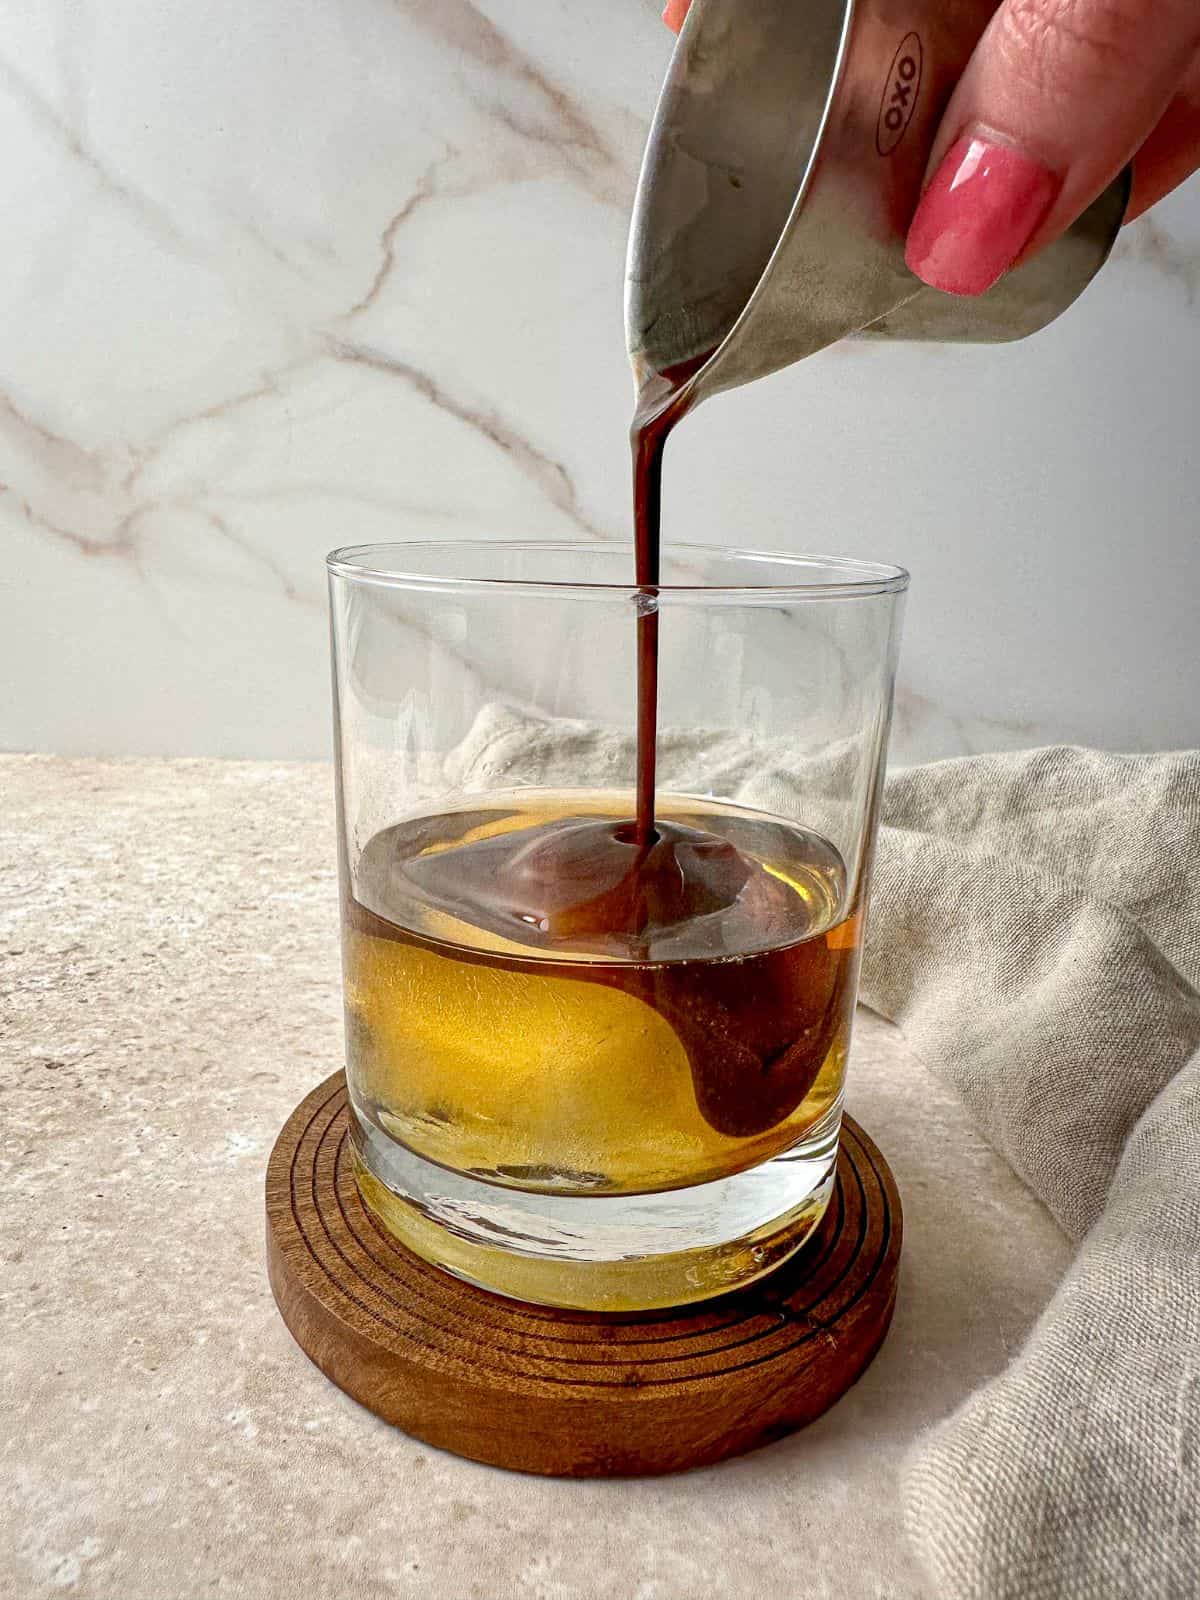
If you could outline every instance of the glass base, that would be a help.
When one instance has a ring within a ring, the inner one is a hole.
[[[841,1115],[841,1097],[792,1149],[755,1168],[715,1182],[677,1191],[631,1196],[575,1197],[504,1189],[430,1163],[388,1137],[351,1110],[350,1125],[357,1181],[364,1202],[392,1236],[419,1256],[466,1281],[509,1298],[563,1308],[616,1313],[682,1306],[736,1290],[767,1274],[798,1250],[822,1217],[833,1189]]]

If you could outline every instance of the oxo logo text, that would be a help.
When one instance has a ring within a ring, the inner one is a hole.
[[[915,110],[921,84],[923,53],[920,37],[913,32],[905,36],[895,53],[883,91],[876,128],[876,147],[881,156],[890,155],[900,142],[908,128]]]

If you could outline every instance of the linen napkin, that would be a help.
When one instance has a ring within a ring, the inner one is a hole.
[[[888,783],[863,997],[897,1023],[932,1070],[959,1093],[981,1129],[1081,1245],[1072,1267],[1014,1363],[918,1445],[908,1464],[905,1491],[909,1533],[943,1595],[1058,1600],[1183,1600],[1200,1595],[1200,954],[1200,753],[1130,757],[1057,747],[1020,755],[982,756],[899,772]]]
[[[1065,1279],[1012,1365],[915,1444],[905,1470],[906,1525],[938,1595],[951,1600],[1195,1600],[1200,1580],[1200,752],[1127,757],[1066,747],[955,760],[896,772],[886,784],[861,992],[864,1002],[898,1024],[931,1071],[959,1095],[981,1130],[1080,1245]],[[783,741],[764,747],[737,734],[664,734],[660,741],[660,782],[688,790],[699,757],[714,792],[816,826],[847,800],[845,755],[813,757]],[[496,781],[605,785],[632,767],[628,741],[580,722],[550,721],[514,707],[492,706],[481,714],[447,774],[467,790]]]

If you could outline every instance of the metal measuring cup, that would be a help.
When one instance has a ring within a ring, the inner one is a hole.
[[[1055,242],[976,299],[958,299],[922,285],[904,265],[904,245],[941,115],[997,0],[693,0],[653,121],[635,204],[626,281],[626,337],[640,387],[654,374],[678,372],[689,402],[766,375],[848,336],[983,343],[1019,339],[1045,326],[1072,303],[1105,261],[1124,217],[1131,178],[1127,171]]]

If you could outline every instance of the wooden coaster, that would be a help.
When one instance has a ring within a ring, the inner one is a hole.
[[[795,1258],[749,1289],[698,1306],[628,1318],[560,1311],[508,1301],[462,1282],[410,1254],[382,1230],[360,1200],[349,1160],[344,1074],[326,1080],[297,1107],[280,1134],[270,1160],[266,1186],[268,1275],[284,1321],[303,1350],[334,1383],[383,1418],[432,1445],[497,1466],[542,1474],[587,1477],[663,1473],[711,1463],[784,1436],[819,1417],[857,1380],[881,1345],[893,1312],[901,1241],[901,1206],[892,1174],[875,1145],[849,1117],[844,1126],[835,1193],[819,1229]]]

